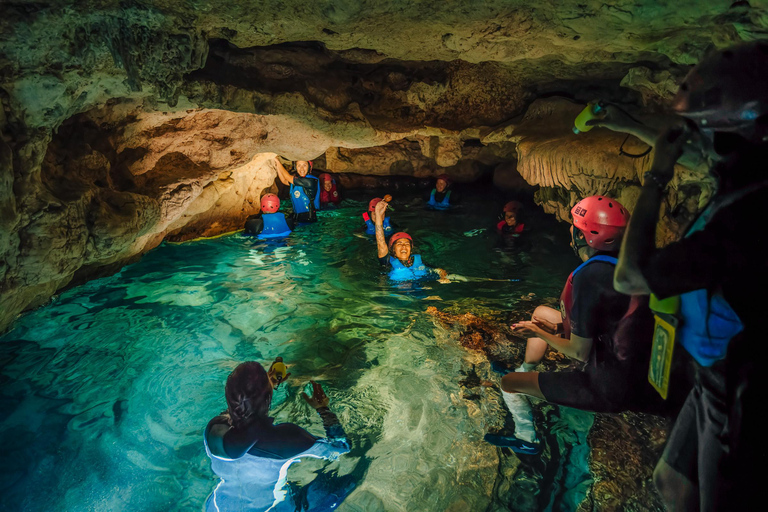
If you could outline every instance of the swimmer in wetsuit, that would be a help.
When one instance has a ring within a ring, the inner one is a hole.
[[[393,234],[388,245],[386,241],[383,224],[388,203],[382,200],[376,204],[374,209],[375,215],[375,228],[378,256],[379,261],[381,265],[390,269],[389,276],[392,281],[406,281],[417,280],[432,276],[437,277],[442,280],[446,278],[447,272],[442,269],[429,267],[423,263],[420,255],[412,254],[413,240],[407,233],[401,232]]]
[[[239,365],[228,377],[225,388],[227,410],[211,420],[205,430],[204,438],[206,451],[211,460],[211,468],[221,479],[206,502],[207,512],[239,511],[294,510],[284,501],[288,493],[285,489],[287,468],[301,457],[319,458],[332,460],[349,451],[346,436],[334,413],[328,408],[329,400],[318,383],[312,381],[313,393],[311,397],[302,392],[302,397],[321,416],[327,439],[319,439],[297,425],[289,423],[275,424],[273,418],[268,417],[273,391],[280,381],[272,369],[269,375],[258,362],[247,362]]]
[[[376,213],[375,208],[378,203],[382,201],[390,202],[391,196],[387,195],[384,199],[378,197],[371,200],[369,204],[368,212],[364,213],[362,216],[365,223],[365,233],[369,235],[375,235],[375,231]],[[383,221],[382,225],[385,236],[390,236],[394,231],[397,226],[391,223],[390,217],[386,216]]]
[[[243,234],[254,235],[261,239],[281,238],[289,235],[295,227],[295,223],[293,218],[286,218],[284,214],[278,211],[280,206],[280,200],[276,195],[271,193],[264,195],[261,199],[261,213],[250,217],[246,221]]]
[[[443,174],[437,177],[435,187],[431,190],[426,203],[429,209],[444,211],[450,209],[451,206],[458,203],[458,194],[451,188],[451,181],[447,174]]]
[[[297,161],[295,165],[297,177],[288,172],[276,156],[274,160],[278,177],[283,184],[290,186],[290,193],[294,211],[293,215],[295,222],[313,222],[317,221],[316,212],[320,205],[319,184],[319,180],[310,174],[312,167],[312,161]]]
[[[341,201],[341,196],[337,186],[336,182],[330,174],[326,173],[322,173],[319,177],[320,185],[320,209],[331,209],[336,207]]]
[[[503,208],[503,219],[497,223],[496,228],[499,233],[503,235],[518,236],[523,233],[525,228],[524,219],[524,209],[522,203],[515,201],[509,201]]]

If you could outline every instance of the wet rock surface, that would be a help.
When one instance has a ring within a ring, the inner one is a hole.
[[[494,501],[500,511],[506,506],[511,510],[536,511],[558,504],[549,500],[564,501],[577,499],[579,512],[606,511],[624,511],[661,512],[664,508],[652,482],[652,474],[673,422],[666,418],[640,413],[593,414],[551,404],[541,400],[531,399],[537,431],[542,438],[542,454],[534,456],[517,455],[504,448],[500,449],[498,477],[494,487]],[[523,361],[525,341],[510,332],[505,312],[489,312],[481,317],[471,313],[445,312],[430,306],[427,311],[441,324],[457,332],[458,342],[468,350],[479,354],[477,361],[459,382],[465,400],[479,400],[481,396],[497,401],[496,419],[489,414],[489,430],[508,431],[514,423],[510,414],[505,419],[498,380],[500,376],[489,368],[491,361],[511,372]],[[581,365],[549,349],[536,371],[577,371]],[[569,481],[578,483],[569,489],[565,483]],[[548,488],[562,484],[564,489]]]

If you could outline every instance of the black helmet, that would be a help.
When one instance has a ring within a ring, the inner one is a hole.
[[[673,108],[679,114],[694,121],[700,129],[708,131],[723,131],[739,133],[747,138],[751,137],[756,120],[768,113],[768,44],[759,42],[742,44],[712,53],[706,57],[690,71],[680,88],[673,102]]]

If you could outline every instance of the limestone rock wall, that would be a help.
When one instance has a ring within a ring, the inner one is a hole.
[[[640,193],[642,174],[649,169],[654,151],[643,157],[635,158],[620,154],[619,150],[627,135],[602,128],[595,128],[585,133],[576,134],[572,132],[573,120],[585,106],[563,98],[555,98],[536,100],[519,120],[492,131],[483,138],[483,142],[490,144],[500,141],[515,142],[518,158],[517,171],[529,184],[540,186],[534,198],[546,211],[565,221],[570,220],[570,208],[581,199],[589,195],[600,194],[616,198],[632,212]],[[688,169],[678,165],[662,207],[662,220],[657,235],[659,243],[667,243],[680,236],[681,232],[714,191],[714,184],[704,169]],[[629,137],[624,145],[624,151],[634,155],[642,154],[649,147],[634,137]]]

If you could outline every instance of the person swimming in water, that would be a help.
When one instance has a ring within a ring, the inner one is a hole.
[[[436,210],[447,210],[458,202],[458,196],[453,189],[450,189],[451,181],[447,174],[442,174],[437,178],[435,186],[431,191],[427,201],[428,208]]]
[[[326,209],[335,208],[341,201],[341,196],[337,186],[336,182],[330,174],[326,173],[322,173],[319,177],[320,185],[320,209]]]
[[[496,227],[497,231],[503,235],[518,236],[523,233],[525,228],[524,219],[524,208],[521,202],[515,201],[509,201],[503,208],[503,219],[497,223]]]
[[[386,201],[388,204],[391,199],[391,196],[387,195],[383,199],[378,197],[371,200],[368,207],[368,212],[361,214],[365,223],[365,233],[369,235],[375,235],[375,221],[376,215],[375,206],[381,201]],[[390,217],[386,216],[383,221],[382,224],[385,236],[390,236],[393,232],[395,227],[391,223]]]
[[[285,488],[288,467],[302,457],[308,457],[334,460],[350,450],[345,434],[336,416],[328,407],[329,400],[319,383],[312,381],[312,397],[302,392],[302,397],[321,416],[327,439],[317,438],[297,425],[289,423],[274,424],[274,419],[268,416],[273,394],[273,388],[280,384],[274,364],[269,374],[259,362],[244,362],[237,366],[227,379],[225,387],[227,410],[209,421],[204,433],[205,450],[211,461],[211,468],[221,479],[206,502],[206,512],[288,510],[287,504],[277,507],[286,500],[288,492]]]
[[[275,194],[267,193],[261,199],[261,213],[248,218],[245,224],[244,233],[248,235],[254,235],[261,239],[278,238],[288,236],[293,230],[295,226],[295,221],[291,218],[287,218],[283,213],[279,212],[280,202],[279,198]]]
[[[446,278],[447,273],[444,269],[428,267],[422,260],[420,254],[412,254],[413,248],[413,240],[411,236],[404,232],[393,233],[387,245],[384,232],[383,223],[385,216],[385,211],[388,206],[387,202],[382,200],[377,203],[374,209],[375,215],[375,230],[379,263],[383,266],[390,268],[389,276],[392,281],[408,281],[421,279],[433,276],[442,280]]]
[[[295,166],[297,177],[288,172],[276,156],[274,159],[278,177],[284,185],[290,185],[290,194],[294,212],[293,217],[296,222],[314,222],[317,220],[316,211],[320,207],[319,180],[310,174],[312,167],[312,161],[296,161]]]

